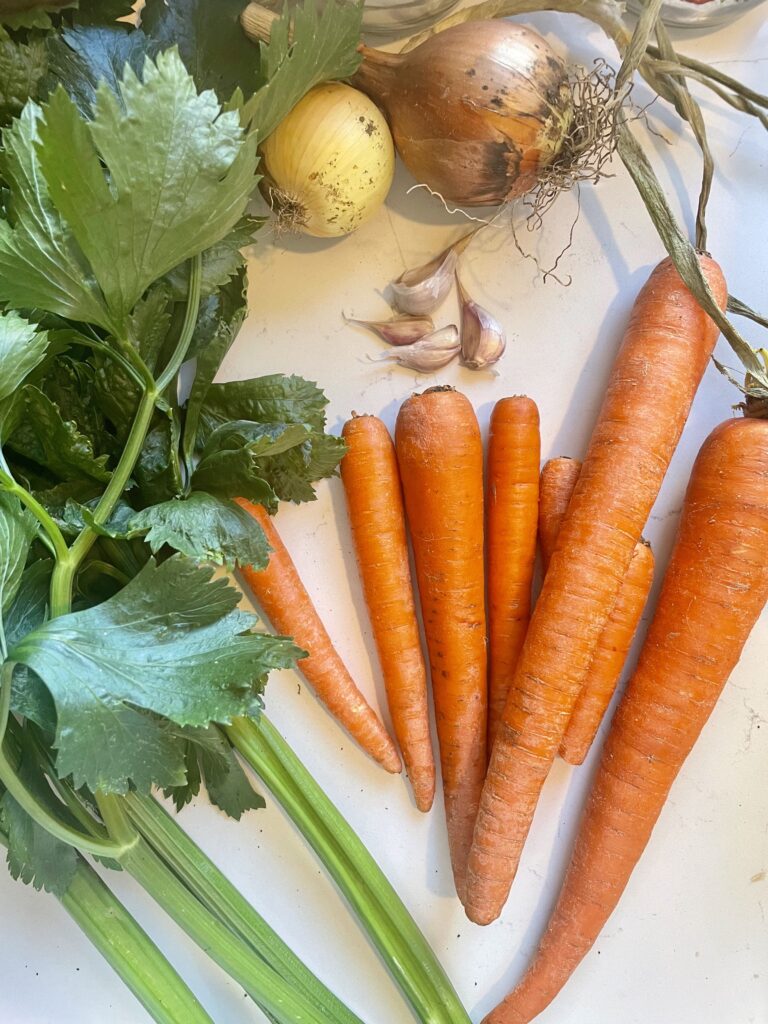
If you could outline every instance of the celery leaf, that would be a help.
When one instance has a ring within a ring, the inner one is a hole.
[[[184,500],[172,500],[152,506],[132,516],[127,523],[127,530],[130,536],[143,534],[154,554],[166,545],[199,562],[209,562],[233,568],[237,562],[264,568],[268,559],[268,545],[261,529],[251,516],[232,501],[200,491],[194,491]]]
[[[324,81],[348,78],[355,72],[361,61],[359,52],[362,5],[345,3],[340,0],[329,0],[319,12],[316,0],[307,0],[303,5],[291,6],[285,15],[273,23],[269,42],[260,44],[260,72],[266,83],[244,103],[243,118],[256,129],[260,142],[264,140],[309,90]]]
[[[178,738],[160,716],[178,725],[203,726],[255,711],[269,671],[292,664],[301,653],[288,639],[249,632],[255,617],[236,609],[241,595],[223,580],[211,580],[212,572],[177,554],[160,565],[151,560],[117,595],[94,607],[51,620],[25,636],[10,653],[13,659],[32,668],[42,679],[53,697],[57,714],[57,770],[61,776],[72,775],[76,789],[85,784],[94,790],[125,792],[129,782],[144,790],[153,784],[170,787],[184,783],[184,753]]]
[[[23,42],[12,39],[4,29],[0,26],[0,124],[6,124],[14,117],[18,116],[27,100],[36,96],[39,84],[46,72],[47,64],[45,45],[42,39],[36,37]]]
[[[236,113],[222,113],[213,93],[199,94],[176,51],[172,50],[144,62],[143,81],[126,65],[117,96],[105,83],[97,91],[92,120],[86,121],[63,89],[57,90],[46,105],[40,131],[39,159],[52,201],[69,225],[98,282],[114,324],[122,326],[148,286],[188,258],[215,245],[240,221],[255,183],[255,140],[244,138]]]
[[[13,394],[31,370],[41,362],[45,354],[48,343],[48,332],[41,332],[33,325],[13,311],[0,313],[0,401]]]

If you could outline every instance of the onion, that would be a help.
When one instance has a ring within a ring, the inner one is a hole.
[[[413,175],[447,200],[466,206],[494,205],[526,193],[537,184],[542,170],[556,158],[569,131],[574,107],[566,67],[544,39],[532,30],[505,20],[467,22],[443,30],[409,52],[397,55],[361,46],[364,60],[352,81],[385,110],[400,156]]]
[[[368,97],[348,85],[332,83],[313,88],[282,121],[261,147],[265,173],[262,189],[284,227],[299,229],[311,235],[326,237],[344,235],[354,230],[378,210],[389,191],[394,171],[394,148],[390,132],[382,113]]]

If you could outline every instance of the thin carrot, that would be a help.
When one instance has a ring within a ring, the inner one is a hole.
[[[677,539],[654,617],[636,671],[612,723],[560,896],[532,965],[518,987],[486,1018],[485,1024],[527,1024],[551,1002],[590,949],[619,900],[646,845],[676,777],[710,715],[721,692],[768,597],[768,421],[732,419],[716,428],[706,441],[696,461],[683,508]]]
[[[581,765],[586,758],[607,708],[619,682],[652,585],[654,572],[654,558],[650,545],[642,539],[636,546],[613,608],[600,637],[582,687],[575,703],[559,749],[559,756],[571,765]]]
[[[568,457],[557,457],[547,461],[541,471],[540,480],[538,522],[538,537],[542,560],[542,571],[546,574],[568,506],[581,470],[582,464],[580,460]]]
[[[459,895],[463,893],[466,862],[485,770],[487,713],[483,528],[483,452],[478,422],[468,398],[450,388],[435,388],[409,398],[400,409],[394,436],[414,554],[422,612],[429,657],[441,761],[448,836],[454,878]]]
[[[607,622],[597,645],[580,693],[576,701],[559,749],[560,756],[570,764],[579,765],[584,761],[620,678],[649,593],[653,578],[654,560],[650,546],[642,539],[636,546],[628,569]],[[540,533],[543,564],[546,570],[581,467],[579,460],[562,458],[550,460],[544,467],[541,474]]]
[[[536,404],[524,395],[498,400],[491,415],[488,447],[486,497],[487,525],[487,561],[489,664],[488,747],[492,747],[530,619],[532,582],[536,550],[540,452],[539,414]]]
[[[360,574],[378,653],[394,728],[419,811],[428,811],[433,803],[435,788],[435,767],[430,734],[426,667],[420,640],[409,561],[403,501],[394,445],[385,424],[375,416],[354,416],[345,424],[342,433],[348,447],[340,467]]]
[[[488,768],[467,869],[466,911],[473,921],[486,924],[497,917],[507,897],[540,794],[595,651],[668,466],[717,338],[717,328],[700,308],[668,259],[656,268],[638,298],[610,380],[604,402],[530,626]],[[704,255],[700,263],[716,297],[724,305],[728,291],[718,266]]]
[[[369,755],[388,771],[394,773],[401,772],[401,761],[395,746],[382,723],[354,682],[336,650],[300,578],[292,559],[264,508],[242,499],[236,500],[259,523],[271,548],[269,563],[264,570],[256,570],[248,566],[240,566],[240,571],[276,631],[293,637],[297,645],[309,653],[299,664],[300,670],[329,711]]]

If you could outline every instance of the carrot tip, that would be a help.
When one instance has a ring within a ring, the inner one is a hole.
[[[480,926],[486,926],[497,920],[500,914],[500,910],[493,908],[475,908],[472,904],[468,904],[462,900],[466,916],[471,922]]]
[[[396,751],[390,751],[377,760],[386,771],[392,774],[398,774],[402,773],[402,763],[400,757]]]
[[[435,780],[433,771],[420,772],[420,777],[411,777],[410,780],[414,800],[416,807],[420,812],[425,813],[429,812],[433,805],[435,794]]]
[[[579,767],[584,763],[588,751],[581,749],[572,750],[568,747],[561,746],[559,753],[560,758],[566,763],[574,767]]]

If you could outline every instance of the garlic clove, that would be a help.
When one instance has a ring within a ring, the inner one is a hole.
[[[428,314],[435,310],[445,298],[450,290],[457,265],[458,257],[478,229],[473,229],[424,265],[406,271],[391,284],[395,307],[404,313],[417,314]]]
[[[434,332],[409,345],[399,347],[391,352],[384,353],[377,361],[393,361],[402,366],[422,372],[429,372],[442,368],[452,361],[460,352],[459,332],[455,325],[449,325]]]
[[[506,337],[503,327],[488,311],[469,297],[456,274],[461,310],[461,363],[469,368],[477,370],[486,368],[496,363],[504,353],[506,346]]]
[[[422,316],[400,315],[386,321],[370,321],[359,319],[349,318],[342,314],[346,323],[355,324],[373,332],[384,341],[393,346],[401,346],[414,343],[434,331],[434,324],[430,316]]]

